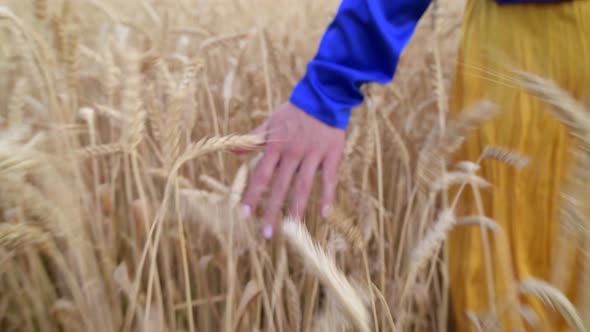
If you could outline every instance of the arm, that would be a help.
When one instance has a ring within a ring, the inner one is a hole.
[[[392,79],[401,52],[413,33],[418,21],[428,6],[430,0],[343,0],[335,18],[326,31],[316,55],[310,62],[305,75],[296,86],[288,103],[281,106],[253,133],[267,136],[263,155],[257,165],[242,201],[242,216],[246,218],[255,210],[268,186],[271,190],[262,219],[263,226],[262,233],[267,239],[272,236],[288,191],[293,188],[292,197],[289,208],[289,214],[301,218],[305,210],[313,183],[314,176],[318,169],[322,170],[320,202],[323,216],[332,203],[336,188],[337,173],[345,143],[345,131],[349,118],[351,108],[362,102],[361,85],[368,82],[386,82]]]
[[[346,128],[352,108],[362,103],[363,97],[360,91],[361,85],[369,82],[386,83],[392,79],[401,53],[413,34],[418,21],[428,7],[430,0],[344,0],[341,5],[335,18],[329,26],[322,39],[316,56],[309,62],[305,76],[298,82],[291,96],[290,102],[317,119],[329,125],[339,128]]]

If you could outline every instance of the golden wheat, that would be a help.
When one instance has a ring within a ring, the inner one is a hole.
[[[494,116],[493,106],[483,102],[450,119],[448,88],[462,8],[461,1],[436,2],[405,51],[393,84],[366,86],[367,104],[352,114],[335,202],[325,217],[320,210],[317,190],[313,190],[303,224],[287,218],[276,241],[261,241],[259,215],[268,196],[251,216],[242,220],[238,208],[252,171],[262,157],[264,139],[246,134],[286,98],[302,73],[339,1],[260,0],[254,5],[247,1],[135,1],[7,0],[0,8],[0,87],[0,227],[0,288],[6,291],[0,301],[0,330],[91,331],[308,331],[313,330],[446,331],[450,303],[443,245],[452,227],[475,227],[502,233],[498,223],[482,214],[462,217],[440,207],[448,187],[483,189],[496,185],[485,181],[479,167],[490,158],[522,169],[529,158],[499,146],[487,147],[479,160],[465,160],[448,172],[446,163],[470,133]],[[520,83],[556,108],[549,110],[565,122],[578,142],[572,154],[579,161],[571,175],[573,184],[564,191],[562,215],[579,241],[568,241],[578,251],[590,229],[585,224],[583,184],[588,183],[589,123],[583,106],[542,79],[518,72],[512,83]],[[477,317],[467,312],[477,329],[499,321],[495,312],[486,312]],[[225,153],[232,148],[253,149],[251,156]],[[578,317],[566,311],[572,307],[561,304],[570,323],[578,327]],[[534,290],[563,301],[558,292]],[[534,320],[522,307],[521,316]]]
[[[339,270],[335,264],[313,241],[302,223],[293,219],[285,219],[282,226],[283,233],[291,246],[293,246],[304,259],[304,263],[311,268],[319,279],[331,290],[331,294],[338,300],[339,305],[343,307],[352,322],[360,331],[367,332],[371,330],[368,310],[359,292]]]
[[[50,239],[49,235],[41,230],[37,227],[31,226],[21,223],[16,224],[4,222],[5,223],[0,223],[0,246],[3,250],[20,252],[22,250],[32,246],[41,246]]]
[[[547,305],[549,305],[557,309],[567,322],[570,327],[573,331],[586,331],[583,321],[573,305],[563,293],[544,281],[533,278],[524,279],[520,284],[520,288],[523,293],[533,295],[539,298]]]

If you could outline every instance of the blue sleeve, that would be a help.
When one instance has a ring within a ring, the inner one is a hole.
[[[347,127],[352,107],[360,105],[363,101],[361,86],[366,83],[386,83],[392,80],[402,51],[414,32],[418,22],[430,4],[430,0],[343,0],[335,17],[324,33],[315,57],[308,63],[305,74],[292,91],[290,102],[312,116],[329,125],[343,129]]]

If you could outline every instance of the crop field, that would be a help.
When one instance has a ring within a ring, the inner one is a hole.
[[[263,240],[257,213],[244,221],[239,212],[241,198],[261,151],[261,138],[248,134],[287,99],[338,7],[339,0],[285,0],[0,0],[0,331],[88,332],[155,331],[452,331],[445,242],[452,227],[481,227],[492,232],[495,222],[484,216],[455,216],[449,189],[480,191],[491,184],[477,174],[479,160],[452,162],[451,156],[466,135],[491,116],[485,105],[471,114],[451,120],[446,111],[455,67],[464,1],[440,0],[428,10],[402,57],[393,83],[366,86],[366,101],[353,112],[340,171],[336,199],[326,219],[321,217],[316,184],[304,220],[294,220],[285,213],[275,239]],[[543,79],[524,75],[521,82],[557,106],[557,114],[579,138],[580,161],[569,196],[588,194],[590,120],[581,107]],[[587,322],[590,303],[574,307],[555,285],[532,279],[520,289],[539,297],[576,331]],[[482,157],[519,165],[526,157],[492,146]],[[489,332],[494,317],[472,317],[475,328]],[[255,148],[251,154],[233,154],[232,148]],[[576,204],[570,203],[570,219],[578,218]],[[588,232],[575,222],[577,235]]]

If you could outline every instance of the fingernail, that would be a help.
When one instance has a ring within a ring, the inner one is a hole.
[[[321,211],[321,215],[323,218],[327,218],[329,211],[330,207],[328,206],[324,206]]]
[[[264,238],[269,239],[271,238],[273,234],[273,230],[272,226],[268,225],[267,225],[263,227],[262,234]]]
[[[251,209],[249,205],[244,204],[244,205],[241,206],[240,211],[240,215],[242,219],[247,219],[251,214]]]

